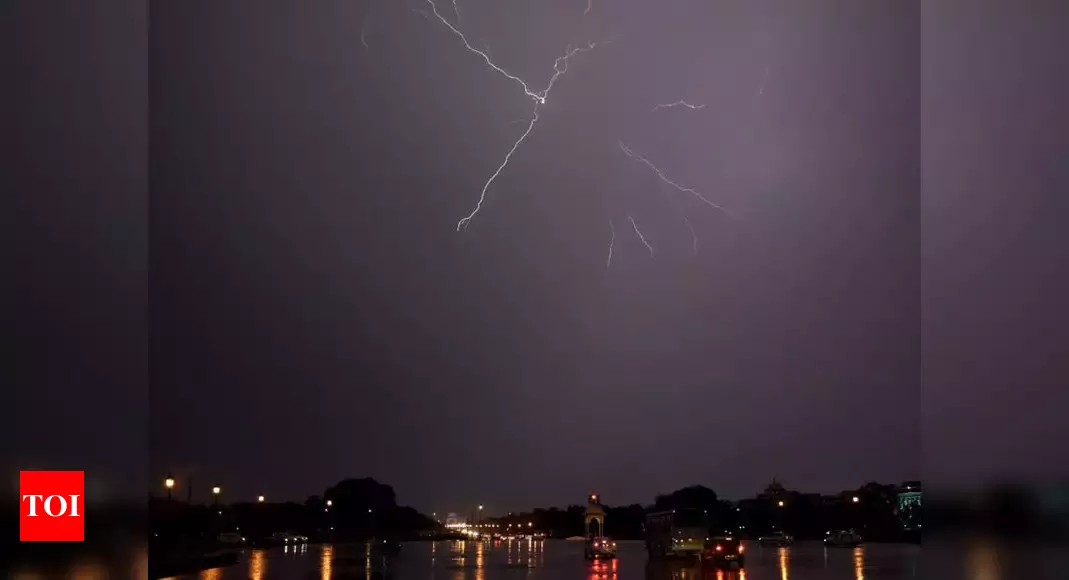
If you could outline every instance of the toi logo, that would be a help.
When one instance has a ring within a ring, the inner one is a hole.
[[[20,496],[21,500],[20,521],[20,541],[84,541],[84,471],[20,471]]]

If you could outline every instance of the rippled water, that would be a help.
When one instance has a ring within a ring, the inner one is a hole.
[[[692,563],[649,564],[642,542],[620,542],[618,560],[594,563],[584,561],[582,543],[552,540],[543,542],[522,541],[487,544],[476,542],[407,543],[396,560],[386,561],[369,553],[360,545],[330,545],[248,551],[237,565],[181,577],[172,580],[237,580],[387,578],[399,580],[488,580],[505,579],[548,580],[627,580],[631,579],[670,580],[708,579],[713,580],[809,580],[813,579],[884,580],[918,577],[920,547],[904,545],[871,545],[853,549],[826,549],[820,544],[800,544],[782,549],[747,545],[746,569],[740,571],[718,570]]]

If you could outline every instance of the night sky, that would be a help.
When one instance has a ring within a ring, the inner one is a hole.
[[[985,106],[958,108],[951,97],[994,83],[983,71],[953,81],[921,65],[921,8],[898,0],[608,1],[562,0],[458,0],[461,32],[497,64],[541,91],[567,48],[596,46],[569,59],[530,134],[489,189],[481,210],[461,232],[456,227],[530,119],[533,101],[464,45],[420,0],[271,1],[257,2],[155,2],[148,15],[146,74],[125,86],[149,88],[141,114],[147,150],[134,173],[98,171],[113,184],[141,178],[149,187],[143,230],[93,224],[116,254],[143,264],[148,351],[109,352],[110,357],[145,360],[148,391],[100,387],[91,361],[66,384],[52,371],[32,374],[44,386],[78,385],[82,407],[95,414],[80,457],[57,442],[31,459],[60,457],[123,469],[100,449],[138,409],[151,411],[135,428],[149,435],[149,486],[169,474],[195,482],[200,499],[217,483],[231,500],[302,500],[345,477],[371,476],[396,488],[399,501],[429,512],[466,511],[478,503],[495,512],[574,502],[596,488],[610,504],[650,501],[656,493],[700,482],[728,498],[750,497],[776,476],[791,488],[821,492],[950,473],[985,473],[983,455],[962,453],[971,438],[1021,417],[1004,378],[1039,385],[1027,393],[1037,425],[1064,397],[1064,361],[1048,348],[1017,367],[921,366],[922,352],[960,363],[967,353],[998,353],[983,345],[983,315],[1007,300],[997,285],[981,297],[967,279],[991,273],[949,266],[965,229],[987,224],[948,217],[949,205],[970,206],[957,191],[987,192],[991,209],[1009,182],[1029,176],[993,163],[1001,146],[963,147],[943,131],[950,122],[959,132],[1013,106],[996,92],[976,93]],[[1049,273],[1030,293],[1035,315],[1015,337],[1065,337],[1064,312],[1053,307],[1066,290],[1063,236],[1035,242],[1034,269],[1015,263],[1021,277]],[[981,57],[1005,74],[1015,69],[997,53],[955,51],[953,37],[941,36],[944,71]],[[1009,456],[1026,449],[1052,460],[1057,451],[1024,431],[992,448]],[[955,432],[942,449],[957,463],[923,460],[932,418]],[[624,154],[619,143],[644,156],[670,179],[728,209],[737,219],[664,182],[647,166]],[[925,162],[941,168],[946,197],[921,198]],[[1054,152],[1066,139],[1036,111],[1028,129],[1049,136],[1041,145]],[[922,225],[959,226],[958,233],[922,250]],[[1049,170],[1028,188],[1066,191],[1066,173]],[[1066,207],[1033,205],[1017,220],[1046,219]],[[100,120],[88,129],[117,142],[127,134]],[[922,391],[922,374],[933,367],[947,388]],[[958,324],[954,333],[920,319],[923,308],[944,308],[934,324]],[[141,476],[111,482],[114,488],[144,494]],[[1054,62],[1045,46],[1024,46],[1019,56]],[[973,188],[973,167],[991,172],[984,188]],[[438,0],[439,13],[456,24],[451,2]],[[984,396],[982,411],[955,402]],[[652,108],[681,100],[704,107]],[[632,229],[631,218],[654,249],[649,251]],[[111,324],[101,308],[92,328]],[[95,93],[95,107],[116,101]],[[922,99],[922,80],[937,88]]]

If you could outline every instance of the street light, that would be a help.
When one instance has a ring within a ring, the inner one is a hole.
[[[170,475],[168,475],[164,482],[167,490],[167,497],[170,501],[171,497],[171,492],[175,484],[174,478]]]
[[[217,504],[218,502],[218,497],[221,492],[221,488],[219,486],[215,486],[212,488],[213,500],[213,504]]]
[[[265,501],[265,497],[263,495],[259,495],[257,501],[261,503],[262,503]]]
[[[860,501],[858,496],[853,496],[852,499],[853,503],[859,503],[859,501]]]
[[[785,503],[785,502],[781,500],[777,502],[779,507],[784,507]]]
[[[329,507],[331,507],[333,504],[332,500],[327,500],[326,502],[326,506]]]

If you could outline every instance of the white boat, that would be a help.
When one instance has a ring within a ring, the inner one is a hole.
[[[769,535],[759,537],[758,541],[760,545],[782,547],[791,545],[794,540],[792,536],[781,531],[776,531]]]
[[[840,547],[855,547],[864,543],[863,538],[858,534],[852,530],[842,530],[838,531],[829,531],[824,540],[825,546]]]

